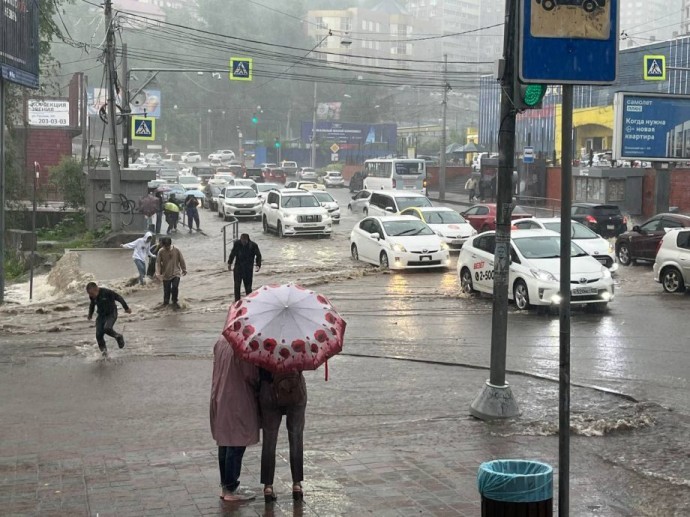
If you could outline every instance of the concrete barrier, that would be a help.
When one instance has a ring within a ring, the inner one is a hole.
[[[94,275],[97,281],[105,281],[122,280],[137,277],[137,271],[132,259],[132,250],[120,248],[86,248],[82,249],[69,249],[64,252],[73,252],[79,256],[79,269],[84,272]]]

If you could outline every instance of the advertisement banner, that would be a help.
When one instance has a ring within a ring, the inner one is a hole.
[[[130,103],[131,114],[146,116],[152,118],[160,118],[161,112],[161,91],[153,89],[145,89],[138,95],[136,99],[132,99]],[[99,110],[107,104],[107,88],[89,88],[88,93],[88,114],[94,116],[99,114]],[[121,99],[119,95],[116,104],[121,105]]]
[[[615,117],[614,138],[614,159],[625,160],[658,161],[669,162],[690,159],[690,96],[654,94],[626,93],[621,92],[616,94],[614,102]]]
[[[340,120],[342,102],[323,102],[317,104],[317,120]]]
[[[39,51],[40,45],[38,33],[39,27],[39,0],[0,0],[0,70],[2,79],[34,89],[39,88]]]
[[[29,126],[66,127],[70,125],[69,114],[69,101],[65,100],[51,99],[29,99],[27,103],[28,119]]]
[[[352,148],[348,146],[358,146],[375,145],[377,144],[395,149],[397,141],[397,124],[373,124],[339,123],[322,121],[317,123],[316,128],[316,139],[320,142],[337,143],[341,149]],[[302,122],[301,129],[301,138],[303,142],[307,143],[311,142],[312,136],[312,122]]]

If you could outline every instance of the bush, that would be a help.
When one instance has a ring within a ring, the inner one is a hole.
[[[58,190],[62,194],[65,205],[75,208],[79,208],[84,206],[86,201],[86,180],[81,163],[73,158],[68,156],[64,156],[58,165],[49,169],[50,177],[50,181]]]
[[[4,268],[5,276],[7,280],[15,280],[22,276],[26,271],[25,265],[16,254],[5,252],[4,261]]]

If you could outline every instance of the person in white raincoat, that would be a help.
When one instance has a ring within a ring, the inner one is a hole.
[[[139,283],[143,286],[147,270],[146,261],[148,257],[153,257],[155,260],[156,256],[151,251],[151,247],[153,243],[153,236],[152,232],[146,232],[144,236],[131,242],[121,245],[122,248],[133,249],[132,257],[139,274]]]

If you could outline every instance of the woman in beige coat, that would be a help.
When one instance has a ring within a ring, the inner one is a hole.
[[[210,409],[210,422],[212,435],[218,446],[218,455],[222,492],[220,498],[229,501],[240,501],[253,499],[255,495],[239,488],[240,484],[239,479],[243,455],[247,446],[258,443],[260,426],[257,393],[259,382],[258,368],[236,357],[230,344],[221,336],[215,344]]]

